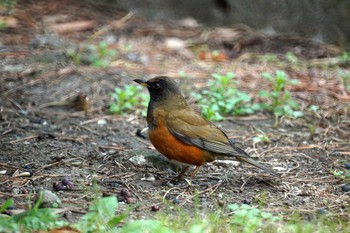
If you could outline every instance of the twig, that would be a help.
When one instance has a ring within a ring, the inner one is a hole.
[[[18,167],[13,166],[3,163],[0,162],[0,167],[4,167],[17,170],[20,168]]]
[[[211,190],[213,190],[208,194],[210,195],[214,193],[219,187],[221,184],[222,186],[222,182],[220,182],[216,184],[198,193],[198,194],[202,194],[207,192]]]
[[[126,148],[123,146],[111,146],[97,145],[99,148],[107,149],[118,150],[122,150]]]
[[[141,202],[142,200],[142,198],[138,196],[138,195],[134,190],[134,189],[129,186],[126,182],[123,182],[123,186],[124,185],[138,198]]]
[[[103,27],[92,35],[91,34],[90,38],[87,40],[90,41],[98,37],[114,27],[114,28],[118,28],[119,27],[133,16],[133,14],[134,13],[130,12],[129,13],[120,19],[112,22],[109,24]]]
[[[2,131],[2,135],[4,135],[13,131],[13,129],[10,129],[6,130],[3,132]]]
[[[292,183],[302,182],[319,183],[334,183],[340,181],[336,179],[329,179],[327,180],[323,178],[315,179],[305,179],[289,178],[283,178],[284,181],[292,181]]]
[[[38,135],[33,135],[23,138],[11,141],[9,142],[12,144],[14,144],[20,142],[29,140],[34,139],[38,137]]]
[[[43,166],[40,168],[36,170],[35,169],[35,173],[38,173],[40,171],[56,165],[63,163],[67,163],[76,159],[77,158],[71,158],[67,159],[63,159],[52,163],[47,165]]]
[[[168,190],[166,192],[163,196],[163,200],[165,200],[167,195],[171,192],[169,191],[175,190],[176,189],[181,191],[181,189],[177,187],[172,187],[174,188],[171,188]]]

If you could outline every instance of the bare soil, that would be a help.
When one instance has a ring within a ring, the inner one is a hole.
[[[344,164],[349,163],[350,147],[349,93],[345,89],[338,70],[349,71],[349,66],[305,66],[305,64],[318,64],[339,54],[340,50],[333,46],[313,43],[303,38],[269,37],[250,30],[237,30],[239,37],[231,34],[225,39],[213,29],[206,29],[201,26],[185,26],[175,22],[147,21],[136,15],[124,18],[128,14],[110,6],[89,4],[84,1],[64,1],[54,2],[41,0],[37,1],[19,1],[15,15],[18,22],[16,27],[3,30],[0,34],[2,44],[0,84],[0,182],[0,203],[9,198],[15,198],[15,209],[26,209],[39,189],[47,189],[57,193],[67,211],[65,217],[71,220],[85,212],[92,199],[99,193],[118,196],[122,204],[119,211],[124,210],[134,203],[139,203],[139,207],[130,213],[133,218],[153,217],[152,206],[157,205],[163,211],[174,203],[191,211],[198,199],[203,211],[211,211],[231,203],[244,203],[261,207],[267,211],[288,216],[297,212],[308,218],[323,210],[346,219],[349,215],[349,191],[344,190],[346,179],[336,178],[331,172],[338,171],[349,173]],[[300,104],[305,117],[293,120],[283,119],[278,127],[274,128],[274,117],[267,113],[238,117],[229,117],[217,124],[231,137],[240,142],[242,147],[258,160],[273,168],[281,174],[281,180],[248,165],[217,161],[203,166],[194,179],[172,182],[181,168],[163,158],[152,146],[143,133],[137,133],[146,127],[145,119],[138,110],[123,116],[110,115],[107,110],[111,99],[109,94],[116,88],[132,83],[133,78],[148,78],[158,75],[168,75],[177,79],[185,95],[203,89],[212,73],[235,72],[240,89],[249,93],[255,99],[259,89],[270,89],[269,84],[259,76],[263,71],[272,72],[282,68],[292,77],[299,80],[300,84],[289,89]],[[66,55],[66,49],[71,46],[76,47],[84,43],[96,44],[107,39],[113,40],[110,47],[118,51],[117,59],[107,68],[94,68],[90,66],[76,66]],[[51,18],[63,18],[64,23],[80,20],[94,20],[94,25],[90,30],[78,31],[73,30],[63,34],[50,31]],[[287,51],[293,51],[303,63],[296,66],[280,64],[257,59],[257,54],[265,53],[274,54],[283,60]],[[75,184],[73,189],[57,191],[53,186],[66,177]],[[90,105],[87,116],[74,101],[79,95],[86,96]],[[254,143],[252,138],[258,135],[260,129],[270,137],[270,143]],[[177,49],[168,39],[178,37],[181,48]],[[321,106],[314,115],[306,109],[311,105]],[[195,46],[182,47],[182,43],[190,39],[195,42]],[[131,198],[125,198],[121,193],[123,188],[131,192]],[[214,50],[218,51],[221,57],[211,55]],[[209,37],[203,35],[208,31],[215,34]],[[98,185],[98,189],[93,188],[94,183]]]

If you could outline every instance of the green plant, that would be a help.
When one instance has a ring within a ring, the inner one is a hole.
[[[5,21],[4,21],[0,19],[0,31],[4,30],[6,28],[6,24]]]
[[[58,215],[55,214],[54,209],[48,208],[39,208],[41,201],[40,199],[34,206],[27,211],[22,213],[10,216],[0,215],[0,232],[32,232],[40,230],[48,230],[58,228],[69,224],[70,223],[58,219]],[[118,207],[118,200],[112,196],[111,197],[99,198],[95,199],[94,203],[89,207],[89,211],[84,215],[78,223],[71,225],[75,228],[78,229],[82,232],[115,232],[115,226],[128,216],[129,211],[126,211],[118,215],[114,214]],[[8,208],[13,205],[13,200],[9,198],[0,208],[0,213],[1,213]]]
[[[286,55],[286,57],[288,61],[289,62],[293,64],[297,64],[299,63],[299,59],[298,58],[295,54],[291,52],[287,52]]]
[[[101,198],[96,199],[93,204],[89,208],[88,213],[84,215],[78,223],[74,225],[74,227],[81,230],[81,232],[115,232],[115,227],[124,219],[128,216],[128,212],[125,212],[119,215],[115,215],[115,211],[117,210],[118,206],[118,200],[113,195],[109,197]]]
[[[314,105],[310,105],[306,110],[310,113],[311,117],[311,119],[310,121],[306,123],[306,127],[307,126],[311,137],[315,134],[318,127],[318,119],[322,118],[321,117],[318,112],[319,108],[319,106]]]
[[[182,70],[178,72],[178,75],[181,77],[188,77],[188,75],[184,70],[183,72]]]
[[[86,45],[82,45],[79,49],[73,48],[68,48],[67,50],[67,54],[73,61],[76,65],[85,64],[92,65],[96,67],[107,67],[109,66],[111,62],[115,60],[117,56],[117,51],[108,47],[108,45],[105,41],[101,41],[98,46],[91,44]]]
[[[13,205],[13,199],[8,199],[5,203],[0,206],[0,232],[15,232],[19,231],[19,227],[15,222],[13,218],[13,217],[2,215],[3,212]]]
[[[111,92],[111,96],[113,100],[110,104],[109,108],[109,112],[113,114],[117,114],[121,115],[129,113],[136,108],[143,107],[143,109],[146,107],[149,100],[149,96],[142,92],[142,88],[138,86],[134,85],[125,85],[124,88],[119,88],[118,86],[112,94]],[[144,111],[143,115],[147,114]]]
[[[344,71],[340,73],[340,76],[342,80],[344,86],[347,91],[350,91],[350,71],[344,72]]]
[[[276,216],[274,216],[270,213],[264,212],[262,210],[255,208],[249,206],[244,204],[240,206],[236,204],[233,204],[228,206],[233,212],[233,215],[230,221],[231,225],[235,225],[236,230],[238,230],[238,232],[242,232],[247,233],[259,231],[259,228],[263,227],[266,229],[267,225],[280,220],[281,220],[281,218]]]
[[[40,209],[40,200],[34,207],[23,213],[10,216],[0,214],[0,232],[41,232],[40,229],[46,231],[66,225],[68,225],[82,232],[129,232],[150,232],[161,233],[184,232],[196,233],[201,232],[242,232],[246,233],[261,232],[267,233],[272,232],[291,232],[295,233],[304,232],[308,233],[315,232],[349,232],[350,228],[348,222],[341,217],[329,215],[326,218],[315,214],[315,218],[310,221],[305,221],[298,215],[289,216],[289,221],[283,220],[281,216],[276,216],[257,208],[246,205],[233,204],[228,206],[230,213],[225,213],[227,208],[221,208],[217,210],[208,212],[201,212],[199,207],[190,212],[186,209],[182,207],[169,208],[159,212],[154,219],[147,219],[128,221],[124,224],[122,222],[128,216],[130,209],[119,214],[115,214],[118,208],[118,202],[115,196],[100,198],[96,197],[94,202],[89,208],[88,212],[75,224],[69,224],[58,219],[53,209]],[[9,198],[0,208],[0,213],[7,209],[13,205],[13,200]],[[264,199],[266,194],[262,194]]]
[[[15,0],[0,0],[0,15],[2,14],[9,15],[13,14],[15,12],[16,4],[17,6],[17,1]]]
[[[187,232],[191,233],[208,232],[230,232],[229,225],[228,221],[229,221],[228,217],[223,214],[221,210],[219,210],[203,213],[201,212],[199,207],[195,207],[189,214],[188,210],[180,206],[172,206],[172,208],[167,208],[162,212],[158,213],[156,218],[163,226],[167,226],[167,231],[148,231],[151,232]]]
[[[209,90],[204,90],[198,94],[191,94],[198,103],[201,109],[202,114],[208,119],[213,121],[217,121],[222,120],[224,115],[245,115],[254,113],[257,109],[258,105],[251,105],[251,97],[247,93],[240,91],[234,86],[238,84],[238,81],[234,80],[235,75],[229,72],[225,75],[216,74],[212,74],[213,78],[208,81]]]
[[[204,117],[209,120],[214,121],[220,121],[224,119],[224,117],[220,114],[220,110],[218,105],[210,103],[212,104],[210,105],[206,105],[202,104],[201,107],[201,112]]]
[[[269,63],[281,63],[281,60],[276,56],[278,55],[272,54],[265,54],[263,55],[257,55],[257,59],[260,61],[266,62]]]
[[[350,60],[350,52],[347,52],[345,51],[339,56],[342,63],[344,64],[348,64],[348,63]]]
[[[58,220],[58,215],[56,215],[52,208],[39,208],[42,202],[40,197],[38,202],[34,206],[29,208],[29,210],[19,214],[8,216],[0,215],[0,232],[31,232],[35,230],[47,230],[58,227],[61,227],[68,224],[67,222]],[[13,205],[13,200],[9,198],[0,208],[0,213],[1,213],[8,208]]]
[[[330,170],[329,173],[333,175],[336,179],[339,179],[344,181],[350,184],[350,173],[338,170]]]
[[[261,142],[266,143],[270,143],[270,139],[267,134],[263,131],[259,129],[256,130],[258,130],[260,134],[259,134],[256,136],[252,138],[253,142],[255,143],[259,143]]]
[[[143,220],[138,220],[127,223],[122,229],[121,232],[124,233],[134,233],[145,232],[164,233],[170,233],[175,232],[175,231],[166,226],[162,221],[149,219],[141,219]]]
[[[95,52],[96,53],[92,53],[91,57],[92,65],[96,67],[106,67],[115,59],[117,54],[116,50],[108,48],[108,44],[106,42],[102,41],[103,42],[100,42],[98,46],[93,47],[93,49]]]
[[[272,112],[277,118],[283,116],[292,117],[294,118],[303,116],[303,112],[295,110],[299,107],[298,103],[292,100],[291,93],[285,88],[289,85],[294,85],[298,83],[298,80],[290,79],[284,71],[276,71],[274,76],[266,72],[262,74],[263,78],[267,79],[270,83],[272,87],[272,91],[261,90],[258,95],[266,99],[270,102],[266,103],[261,103],[260,106],[261,108]]]

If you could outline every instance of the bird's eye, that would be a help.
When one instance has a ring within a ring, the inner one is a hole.
[[[154,87],[155,89],[159,89],[160,87],[160,85],[157,81],[155,84],[154,82]]]

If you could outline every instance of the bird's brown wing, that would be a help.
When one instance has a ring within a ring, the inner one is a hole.
[[[215,153],[229,156],[242,157],[248,157],[247,153],[241,149],[231,144],[226,134],[210,122],[206,120],[200,115],[193,111],[184,111],[171,112],[167,117],[166,123],[169,130],[173,135],[183,142],[187,144],[194,145],[198,147]]]

